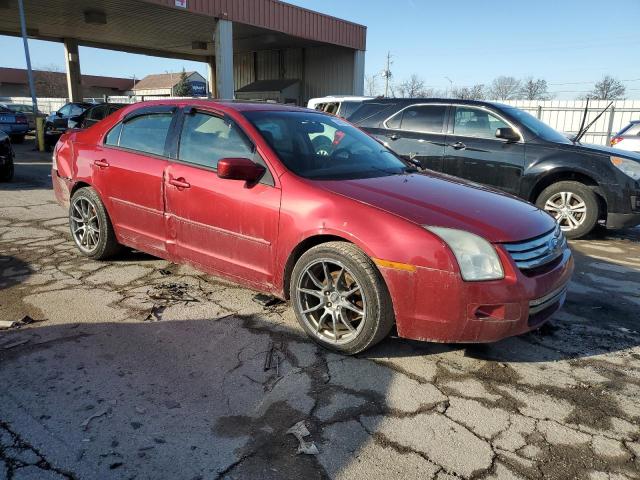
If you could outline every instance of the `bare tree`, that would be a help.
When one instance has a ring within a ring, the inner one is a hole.
[[[598,100],[611,100],[624,99],[626,88],[623,83],[611,76],[607,75],[595,84],[594,88],[587,96],[587,98]]]
[[[399,84],[394,88],[394,92],[398,97],[405,98],[410,98],[427,97],[432,95],[433,91],[425,86],[425,82],[417,74],[412,74],[410,77]]]
[[[451,90],[451,97],[459,99],[470,100],[484,100],[486,97],[485,85],[481,84],[477,84],[472,86],[454,87]]]
[[[365,95],[374,97],[378,95],[378,90],[377,79],[376,75],[365,75]]]
[[[526,100],[548,100],[552,98],[548,91],[548,85],[545,79],[535,79],[532,77],[528,77],[522,81],[522,84],[520,92],[520,97]]]
[[[501,76],[494,79],[489,89],[489,97],[493,100],[509,100],[516,99],[519,95],[521,88],[520,81],[513,77],[509,76]]]
[[[68,94],[67,90],[66,79],[63,69],[56,65],[48,65],[34,69],[34,82],[37,96],[47,98],[66,98]]]

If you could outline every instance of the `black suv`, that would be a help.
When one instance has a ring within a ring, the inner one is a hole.
[[[348,119],[403,157],[423,167],[498,188],[534,203],[554,216],[569,238],[585,236],[601,219],[609,229],[640,225],[640,155],[620,150],[575,142],[524,111],[502,104],[476,101],[443,99],[377,99],[364,102]]]
[[[86,110],[90,108],[94,104],[82,102],[66,103],[63,107],[47,116],[45,120],[44,127],[45,142],[48,147],[52,147],[60,137],[69,127],[69,121],[75,121],[81,117]]]

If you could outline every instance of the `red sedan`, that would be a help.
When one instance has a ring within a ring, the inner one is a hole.
[[[563,304],[574,264],[562,232],[551,217],[527,202],[434,172],[420,173],[363,132],[339,118],[304,109],[265,104],[181,100],[143,103],[126,107],[85,131],[69,131],[56,146],[52,176],[57,201],[69,208],[69,223],[73,239],[82,254],[98,260],[113,256],[123,245],[228,278],[253,289],[290,299],[302,328],[321,345],[353,355],[384,339],[395,323],[401,337],[442,342],[491,342],[539,327]]]

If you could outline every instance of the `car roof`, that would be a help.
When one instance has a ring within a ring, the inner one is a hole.
[[[369,100],[363,102],[363,104],[407,104],[405,105],[428,103],[453,104],[459,105],[482,106],[492,106],[500,108],[514,108],[511,106],[497,102],[476,100],[467,100],[451,98],[377,98]]]
[[[282,111],[305,112],[315,112],[315,111],[295,106],[264,102],[253,102],[237,100],[201,99],[168,99],[166,100],[156,100],[140,102],[130,105],[136,105],[136,108],[143,107],[147,107],[157,105],[163,105],[215,107],[220,107],[241,112],[244,111]],[[135,110],[133,107],[131,110]]]

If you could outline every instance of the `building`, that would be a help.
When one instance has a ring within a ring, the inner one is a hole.
[[[87,75],[82,75],[81,80],[83,96],[97,98],[107,95],[123,95],[133,87],[133,80],[125,78],[106,77]],[[51,98],[68,98],[67,78],[64,72],[43,71],[33,71],[37,97]],[[30,97],[27,73],[26,69],[5,68],[0,69],[0,97]]]
[[[148,75],[139,81],[132,89],[130,93],[137,96],[177,96],[176,89],[181,80],[183,72],[176,73],[168,73]],[[199,74],[200,73],[193,72],[184,72],[186,77],[186,81],[190,88],[190,96],[207,96],[207,80]]]
[[[64,63],[67,74],[68,97],[75,100],[88,96],[83,90],[79,45],[154,56],[203,62],[207,65],[209,94],[216,98],[231,99],[242,87],[264,80],[297,80],[299,84],[299,104],[310,98],[331,95],[362,95],[364,87],[364,69],[367,27],[277,0],[111,0],[103,2],[56,0],[30,0],[25,3],[26,29],[31,38],[62,42],[65,48]],[[5,7],[0,7],[0,30],[3,34],[19,36],[21,32],[17,0],[1,0]],[[289,92],[280,92],[280,96],[288,96]]]

